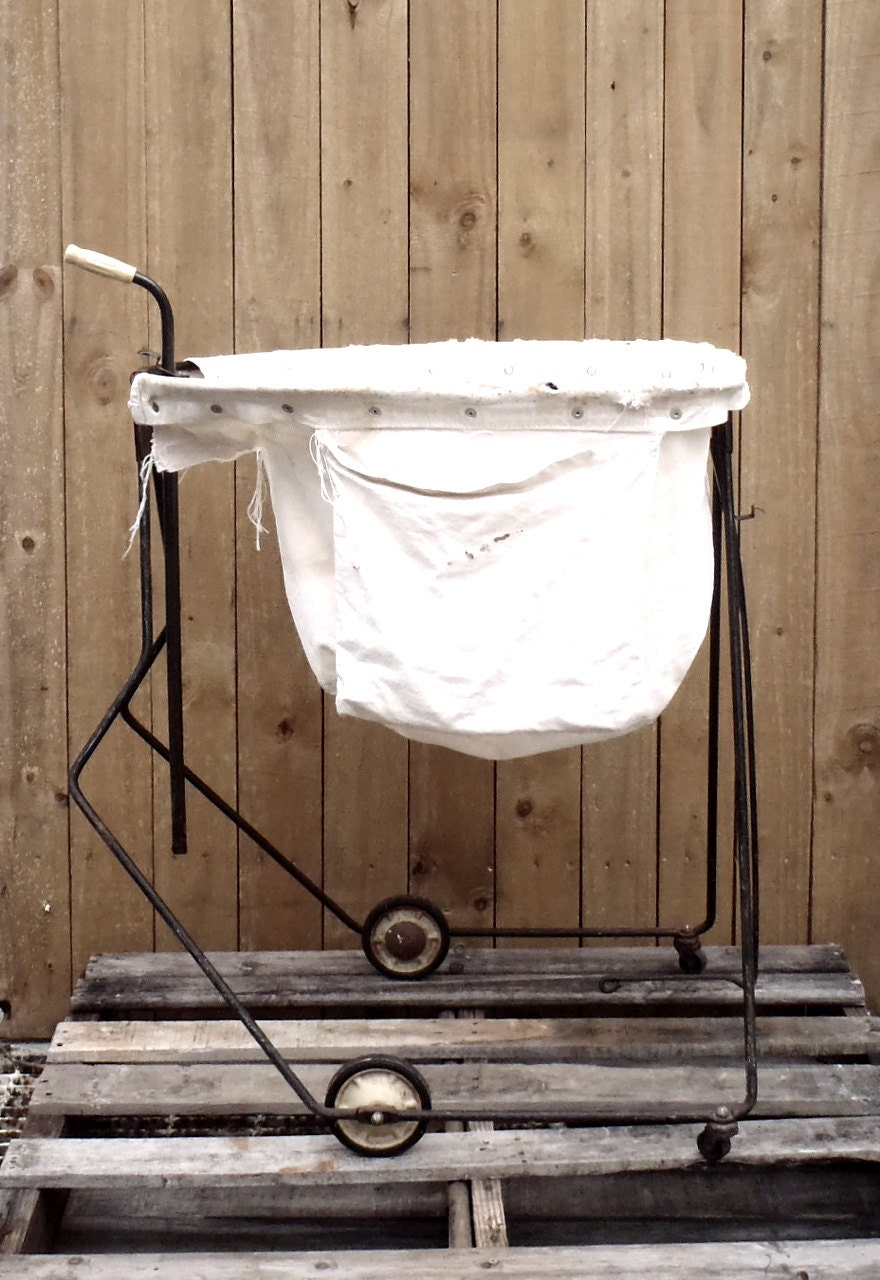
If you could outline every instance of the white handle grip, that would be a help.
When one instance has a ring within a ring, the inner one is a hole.
[[[130,284],[138,270],[136,267],[106,255],[71,244],[67,246],[64,255],[64,261],[88,271],[122,281]]]

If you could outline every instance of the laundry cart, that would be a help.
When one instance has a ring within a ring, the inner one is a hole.
[[[234,355],[176,362],[172,310],[163,289],[131,265],[70,245],[67,262],[146,289],[161,309],[163,351],[157,365],[133,376],[130,399],[142,496],[136,525],[140,541],[142,649],[136,666],[71,768],[71,795],[105,843],[303,1103],[349,1146],[366,1155],[392,1155],[414,1144],[431,1122],[486,1119],[512,1123],[705,1122],[697,1143],[707,1160],[719,1159],[756,1098],[755,991],[758,958],[756,785],[747,629],[733,480],[733,415],[749,401],[742,358],[704,343],[669,341],[453,342]],[[411,739],[490,759],[509,759],[624,735],[656,719],[670,702],[709,630],[706,916],[697,926],[587,929],[452,929],[435,903],[405,894],[379,903],[357,920],[188,766],[184,746],[177,474],[207,460],[231,461],[250,452],[257,457],[257,490],[251,510],[258,530],[264,483],[272,504],[288,601],[310,668],[340,712],[383,724]],[[323,1100],[314,1097],[90,803],[80,783],[83,768],[120,717],[169,765],[173,851],[185,852],[187,789],[198,791],[361,940],[368,960],[390,980],[427,980],[444,962],[452,937],[656,938],[672,941],[685,975],[703,971],[700,938],[715,922],[719,743],[724,732],[732,742],[734,835],[742,961],[743,1099],[735,1106],[595,1112],[586,1100],[574,1110],[433,1107],[428,1087],[417,1069],[394,1053],[347,1062],[335,1075]],[[132,697],[160,656],[167,666],[168,728],[163,738],[139,722],[131,707]],[[150,493],[155,499],[164,565],[164,628],[154,629]],[[727,625],[729,731],[721,726],[722,617]]]

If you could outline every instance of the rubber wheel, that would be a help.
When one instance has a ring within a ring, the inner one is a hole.
[[[375,1157],[395,1156],[412,1147],[423,1135],[427,1126],[427,1119],[380,1119],[382,1112],[429,1111],[431,1104],[429,1089],[423,1077],[410,1063],[398,1058],[376,1055],[355,1059],[345,1064],[335,1073],[328,1087],[324,1105],[328,1107],[375,1113],[377,1118],[372,1121],[355,1117],[334,1119],[331,1123],[332,1130],[340,1142],[360,1155]]]
[[[442,912],[428,900],[404,895],[381,901],[368,915],[362,930],[362,944],[365,955],[378,971],[395,979],[406,980],[420,979],[435,971],[447,956],[450,940],[449,929]]]
[[[696,975],[703,972],[706,966],[706,959],[701,950],[684,954],[679,953],[679,968],[683,973]]]
[[[699,974],[706,968],[706,955],[702,948],[699,936],[689,932],[675,936],[673,943],[678,956],[679,967],[682,972],[688,974]]]
[[[710,1164],[715,1164],[721,1161],[731,1150],[731,1140],[726,1137],[715,1137],[705,1129],[698,1135],[697,1142],[698,1150],[704,1159]]]

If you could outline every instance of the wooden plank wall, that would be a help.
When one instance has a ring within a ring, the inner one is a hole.
[[[137,500],[125,391],[139,349],[156,345],[155,317],[138,291],[60,268],[63,243],[72,240],[135,262],[166,285],[177,309],[180,354],[465,337],[679,337],[740,348],[748,359],[754,400],[742,418],[739,466],[759,724],[764,939],[773,942],[839,940],[879,1000],[880,716],[874,623],[880,624],[878,344],[880,271],[880,9],[875,0],[239,0],[24,0],[0,8],[0,348],[0,546],[0,1000],[12,1007],[0,1033],[42,1036],[63,1011],[71,981],[92,951],[166,948],[168,939],[66,798],[65,769],[131,665],[138,644],[136,559],[121,559]],[[610,744],[492,766],[335,716],[304,665],[284,603],[273,539],[257,554],[246,512],[255,477],[248,463],[190,475],[183,486],[188,735],[195,765],[356,916],[385,895],[407,889],[434,898],[458,925],[682,923],[694,916],[705,821],[701,758],[706,736],[702,659],[659,726]],[[357,943],[204,804],[193,802],[190,855],[171,858],[162,769],[121,729],[87,773],[88,792],[206,946],[286,948]],[[161,724],[163,683],[156,677],[139,710]],[[716,940],[736,928],[725,891]],[[723,888],[732,877],[724,842]]]

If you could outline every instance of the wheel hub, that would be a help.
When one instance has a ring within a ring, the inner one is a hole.
[[[397,921],[389,927],[384,938],[385,947],[389,954],[402,961],[411,961],[417,959],[425,952],[428,942],[427,932],[416,921]]]

